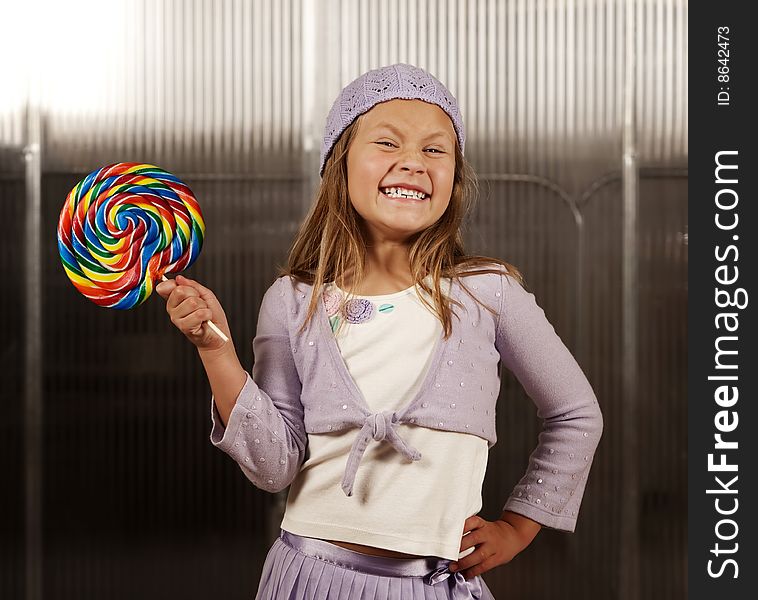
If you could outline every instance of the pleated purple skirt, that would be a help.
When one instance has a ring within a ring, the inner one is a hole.
[[[280,535],[274,542],[266,557],[257,594],[254,600],[466,600],[470,599],[495,600],[481,575],[466,581],[460,572],[451,573],[448,569],[449,559],[430,557],[403,559],[367,555],[319,539],[300,536],[280,529]]]

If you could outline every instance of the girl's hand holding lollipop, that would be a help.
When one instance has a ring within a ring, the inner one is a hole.
[[[214,331],[202,327],[203,323],[213,320],[223,331],[229,331],[225,314],[221,305],[212,291],[199,283],[179,275],[173,280],[167,280],[156,286],[156,292],[167,301],[166,308],[173,324],[201,351],[210,351],[219,350],[228,346]]]

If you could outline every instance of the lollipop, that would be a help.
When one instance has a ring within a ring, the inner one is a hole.
[[[59,253],[66,274],[76,288],[86,297],[100,306],[118,309],[129,309],[139,305],[149,297],[157,280],[166,281],[165,273],[178,273],[190,267],[199,255],[204,238],[205,226],[199,205],[191,190],[177,177],[153,165],[137,163],[116,163],[94,171],[77,184],[69,193],[60,214],[57,232]],[[212,321],[206,322],[225,342],[229,340]]]

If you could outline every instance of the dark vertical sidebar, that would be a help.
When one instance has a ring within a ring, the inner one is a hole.
[[[689,156],[691,181],[689,203],[689,513],[689,597],[737,599],[755,598],[758,590],[758,537],[756,533],[757,413],[755,344],[757,333],[755,312],[758,259],[756,251],[757,217],[756,111],[758,106],[753,65],[758,41],[758,29],[750,16],[751,2],[689,2]]]

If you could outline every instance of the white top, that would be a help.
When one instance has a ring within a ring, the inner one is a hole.
[[[420,461],[409,461],[386,443],[371,443],[367,448],[354,484],[353,497],[346,496],[340,485],[355,436],[353,431],[318,434],[309,433],[306,457],[289,490],[282,529],[307,537],[350,542],[424,556],[434,556],[455,560],[470,554],[474,548],[460,552],[464,521],[482,509],[481,491],[488,459],[488,442],[479,436],[399,423],[397,433],[423,455]],[[358,317],[343,324],[337,338],[337,344],[350,374],[373,411],[400,410],[414,398],[428,369],[434,344],[443,331],[440,321],[420,300],[413,286],[400,292],[375,296],[353,296],[362,303],[351,315],[372,314],[368,320]],[[346,293],[331,282],[325,289],[330,293]],[[337,313],[330,316],[333,332],[337,329],[336,320],[346,316]]]

